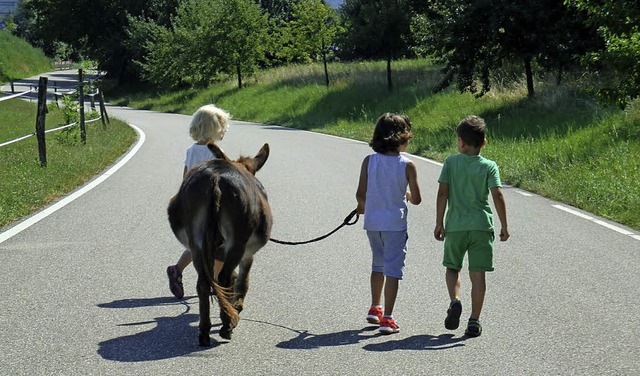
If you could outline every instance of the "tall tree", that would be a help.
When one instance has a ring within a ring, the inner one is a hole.
[[[290,50],[294,50],[292,54],[309,61],[316,61],[321,58],[324,66],[325,80],[326,85],[329,86],[329,78],[327,64],[327,54],[335,36],[339,29],[337,21],[337,16],[334,9],[321,0],[303,0],[293,5],[291,20],[285,24],[283,24],[283,28],[288,30],[284,33],[290,35]]]
[[[341,47],[354,57],[367,58],[384,58],[387,63],[387,84],[390,91],[393,86],[391,70],[391,60],[410,54],[409,46],[411,39],[410,25],[411,17],[410,0],[347,0],[339,10],[345,31],[341,35]]]
[[[222,73],[237,76],[239,88],[243,86],[243,77],[254,72],[264,55],[267,38],[267,18],[253,0],[186,0],[179,7],[170,27],[161,26],[150,20],[138,19],[129,30],[131,37],[148,34],[149,38],[143,46],[146,52],[145,59],[137,61],[143,72],[144,78],[158,85],[172,87],[184,85],[206,85]]]

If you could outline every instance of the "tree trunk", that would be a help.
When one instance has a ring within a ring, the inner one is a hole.
[[[556,85],[559,86],[561,85],[563,76],[563,65],[560,65],[558,68],[558,70],[556,78]]]
[[[237,64],[237,70],[238,84],[238,88],[241,89],[242,87],[242,77],[241,68],[240,64]]]
[[[388,89],[390,92],[393,88],[392,78],[391,71],[391,62],[392,58],[391,56],[391,52],[389,52],[387,56],[387,79]]]
[[[534,90],[533,79],[533,75],[532,71],[531,62],[532,59],[530,57],[526,57],[524,60],[525,69],[526,75],[527,89],[528,93],[528,97],[533,97],[535,93]]]
[[[322,54],[324,69],[326,86],[328,87],[329,85],[329,80],[326,55],[326,50],[324,42],[324,39],[322,39],[322,44],[321,46],[322,50]]]

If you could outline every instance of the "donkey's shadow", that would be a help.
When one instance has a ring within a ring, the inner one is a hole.
[[[152,306],[175,305],[185,305],[185,312],[176,317],[157,317],[152,320],[143,322],[120,324],[119,327],[140,326],[150,329],[135,334],[123,336],[107,340],[99,343],[98,354],[105,359],[122,362],[136,362],[165,359],[189,354],[209,349],[194,345],[194,337],[197,330],[190,324],[198,322],[199,318],[198,314],[189,313],[190,309],[189,297],[179,301],[172,297],[168,298],[126,299],[97,305],[102,308],[135,308]],[[223,343],[213,341],[210,347],[215,347]]]

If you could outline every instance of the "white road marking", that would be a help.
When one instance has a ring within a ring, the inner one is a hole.
[[[632,232],[617,226],[601,220],[592,217],[562,205],[552,205],[553,207],[564,211],[582,218],[593,222],[597,224],[615,231],[624,235],[627,235],[637,240],[640,240],[640,235],[635,234]]]
[[[129,124],[139,135],[139,140],[129,153],[116,164],[100,176],[85,186],[59,201],[4,232],[0,233],[0,243],[2,243],[62,208],[83,195],[100,184],[128,162],[139,150],[145,141],[146,137],[145,133],[136,126]]]

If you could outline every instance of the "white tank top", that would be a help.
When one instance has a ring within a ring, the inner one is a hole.
[[[368,174],[364,221],[364,229],[370,231],[402,231],[407,229],[407,211],[406,192],[408,184],[406,173],[407,158],[401,155],[389,156],[377,153],[369,156],[368,167]]]

